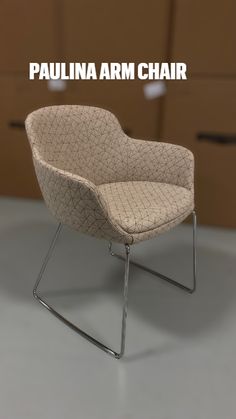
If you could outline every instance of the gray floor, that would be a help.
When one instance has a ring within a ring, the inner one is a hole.
[[[236,399],[236,231],[199,227],[198,238],[198,286],[196,294],[190,296],[135,268],[131,270],[126,357],[120,361],[114,360],[63,325],[33,299],[31,291],[42,260],[56,225],[43,204],[32,201],[0,199],[0,419],[73,419],[144,419],[235,419]],[[121,313],[121,292],[123,268],[122,262],[107,255],[107,243],[84,236],[65,229],[41,287],[42,292],[51,304],[60,309],[67,317],[111,346],[118,350]],[[133,250],[134,257],[186,283],[191,283],[191,231],[189,226],[183,225],[157,239],[135,246]]]

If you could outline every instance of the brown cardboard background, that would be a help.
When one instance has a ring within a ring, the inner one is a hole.
[[[28,113],[42,106],[54,104],[58,104],[60,94],[48,92],[46,82],[32,81],[28,81],[22,76],[0,76],[0,89],[1,93],[0,100],[1,115],[0,134],[0,194],[5,195],[32,197],[41,197],[33,166],[30,147],[26,135],[25,130],[21,128],[13,128],[9,126],[10,122],[17,121],[23,123]]]
[[[121,0],[117,3],[106,0],[102,0],[98,2],[91,0],[83,0],[79,1],[71,0],[63,0],[63,56],[67,61],[108,62],[126,62],[140,61],[148,62],[165,60],[167,51],[167,44],[170,0],[158,0],[147,3],[143,2]]]
[[[180,144],[189,148],[194,152],[196,164],[196,206],[200,223],[229,227],[236,227],[236,196],[235,192],[236,170],[236,149],[235,144],[224,145],[197,140],[197,133],[202,132],[208,132],[230,134],[236,134],[236,120],[235,116],[236,102],[236,80],[224,79],[193,79],[186,82],[169,82],[168,87],[168,92],[166,97],[162,138],[166,141]]]
[[[1,0],[0,11],[0,49],[1,53],[0,66],[0,72],[24,72],[28,73],[28,66],[29,62],[39,62],[58,61],[57,38],[57,15],[56,0],[48,0],[32,1],[22,0],[18,1],[14,0]]]
[[[235,0],[200,0],[196,1],[184,0],[175,0],[174,5],[174,15],[172,31],[173,31],[172,38],[173,41],[171,51],[172,61],[180,61],[188,63],[189,74],[220,75],[229,76],[236,75],[235,43],[236,39],[236,27],[235,23],[236,13],[236,4]]]

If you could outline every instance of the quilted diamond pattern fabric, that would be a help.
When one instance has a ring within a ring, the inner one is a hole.
[[[43,108],[33,112],[27,117],[26,128],[32,149],[34,164],[40,187],[46,203],[53,214],[59,221],[87,234],[117,242],[130,244],[148,239],[173,227],[185,219],[194,208],[194,192],[193,188],[194,162],[192,153],[183,147],[165,143],[132,139],[123,132],[117,118],[111,113],[103,109],[87,106],[63,105]]]

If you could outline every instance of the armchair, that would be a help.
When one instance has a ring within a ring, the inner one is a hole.
[[[131,245],[151,238],[172,228],[182,222],[189,214],[193,214],[193,287],[187,287],[163,275],[137,263],[138,266],[191,293],[196,289],[196,248],[195,244],[196,216],[194,209],[194,159],[192,153],[184,147],[166,143],[139,140],[128,137],[122,130],[118,121],[114,115],[106,110],[88,106],[62,105],[43,108],[33,112],[26,118],[26,130],[31,146],[36,175],[46,204],[59,223],[57,230],[35,285],[33,294],[48,310],[73,329],[103,350],[119,359],[124,353],[127,310],[130,251]],[[109,241],[110,255],[123,258],[112,251],[112,242],[122,243],[125,247],[125,259],[124,297],[120,352],[116,352],[101,343],[68,321],[38,295],[37,289],[63,224],[81,232]]]

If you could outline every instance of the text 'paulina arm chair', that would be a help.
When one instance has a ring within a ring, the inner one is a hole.
[[[150,272],[190,293],[194,292],[196,285],[196,215],[194,209],[194,159],[192,153],[184,147],[166,143],[138,140],[128,137],[123,131],[116,117],[107,110],[88,106],[62,105],[43,108],[30,113],[26,120],[26,130],[32,148],[33,160],[39,184],[46,204],[59,223],[58,227],[36,282],[33,294],[48,310],[74,330],[103,350],[116,358],[121,358],[124,353],[125,344],[130,254],[130,246],[169,230],[180,223],[191,213],[193,217],[193,285],[189,287],[135,262],[130,262]],[[84,233],[109,241],[110,254],[125,260],[124,295],[120,351],[116,352],[101,343],[67,320],[38,295],[37,289],[55,245],[63,224]],[[112,249],[112,242],[121,243],[125,246],[125,257],[115,254]]]

